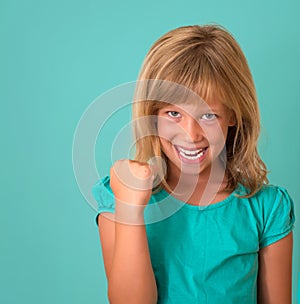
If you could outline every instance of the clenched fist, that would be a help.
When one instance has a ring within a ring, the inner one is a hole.
[[[116,162],[112,167],[110,171],[110,185],[113,192],[115,196],[117,203],[122,203],[126,205],[135,206],[145,207],[150,199],[152,191],[153,183],[155,175],[155,167],[147,163],[143,163],[126,159],[124,159]]]

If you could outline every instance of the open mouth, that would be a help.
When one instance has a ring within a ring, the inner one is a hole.
[[[200,160],[200,158],[204,156],[207,149],[207,147],[205,148],[201,148],[192,150],[180,147],[181,146],[175,146],[176,149],[178,153],[181,157],[182,158],[191,161],[195,161]]]

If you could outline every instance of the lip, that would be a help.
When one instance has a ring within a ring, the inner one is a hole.
[[[174,147],[177,149],[179,148],[189,151],[193,151],[206,149],[209,147],[205,146],[207,147],[199,147],[195,146],[191,147],[183,146],[175,144],[174,143]]]
[[[196,147],[191,149],[183,146],[175,145],[173,146],[179,158],[183,163],[190,164],[198,164],[203,161],[206,156],[208,149],[208,147]],[[203,155],[202,155],[198,158],[193,159],[193,158],[192,154],[190,158],[183,156],[180,150],[180,149],[184,149],[183,150],[192,152],[195,151],[200,151],[197,153],[203,153]]]

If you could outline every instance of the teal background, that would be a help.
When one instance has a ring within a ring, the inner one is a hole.
[[[117,85],[136,79],[142,61],[151,44],[166,31],[182,25],[216,22],[226,27],[236,38],[246,54],[256,83],[261,110],[263,128],[260,143],[260,151],[271,172],[269,177],[271,182],[286,187],[295,201],[296,225],[294,233],[293,288],[293,303],[297,303],[300,247],[299,237],[300,199],[300,156],[299,125],[300,100],[299,71],[300,37],[299,16],[300,2],[295,0],[279,1],[168,1],[140,1],[54,0],[50,1],[34,0],[0,0],[0,46],[1,158],[0,267],[0,303],[106,303],[106,283],[94,210],[88,205],[77,186],[72,167],[72,143],[76,126],[83,112],[96,97]],[[106,157],[97,143],[96,160],[100,176],[107,173],[111,163],[101,161]]]

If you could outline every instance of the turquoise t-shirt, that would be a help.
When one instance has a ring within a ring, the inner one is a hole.
[[[164,190],[152,195],[151,199],[145,210],[145,222],[152,265],[156,280],[158,291],[158,303],[181,304],[207,303],[211,304],[224,303],[248,304],[257,303],[258,253],[260,249],[277,241],[290,233],[294,226],[295,219],[293,202],[286,190],[277,186],[267,185],[251,198],[238,198],[236,194],[242,194],[246,191],[241,185],[229,196],[221,202],[202,207],[187,204],[176,199]],[[98,214],[105,212],[114,212],[115,203],[113,194],[109,185],[109,176],[98,181],[93,187],[92,192],[98,203]]]

